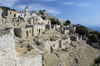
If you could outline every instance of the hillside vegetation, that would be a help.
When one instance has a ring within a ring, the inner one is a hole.
[[[100,39],[100,32],[99,31],[95,31],[89,32],[87,28],[84,26],[80,26],[76,28],[76,33],[77,33],[83,36],[86,35],[89,40],[89,41],[94,42],[98,42]]]
[[[13,11],[17,11],[14,9],[12,9],[8,7],[2,6],[0,6],[0,8]]]

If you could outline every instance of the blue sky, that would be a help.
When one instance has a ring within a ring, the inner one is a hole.
[[[81,24],[87,26],[100,26],[100,0],[2,0],[2,1],[0,0],[0,5],[2,6],[6,6],[12,8],[13,8],[20,11],[24,11],[24,9],[27,5],[29,7],[30,11],[33,11],[46,10],[47,13],[51,15],[53,15],[60,19],[69,20],[73,23],[71,24]]]

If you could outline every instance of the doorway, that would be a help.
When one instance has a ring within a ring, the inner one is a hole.
[[[53,49],[51,45],[50,48],[51,54],[53,51]]]
[[[40,33],[40,28],[39,30],[39,35]]]
[[[28,31],[26,31],[26,35],[28,38]]]

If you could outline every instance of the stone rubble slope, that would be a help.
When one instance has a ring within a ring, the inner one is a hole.
[[[45,60],[44,58],[45,64],[45,66],[48,66],[48,64],[52,64],[49,66],[56,66],[58,65],[53,63],[55,62],[62,61],[63,63],[64,64],[60,66],[91,66],[93,63],[95,58],[99,56],[100,54],[100,50],[94,48],[86,44],[85,41],[82,41],[78,42],[72,41],[72,44],[70,44],[67,50],[68,51],[63,51],[59,50],[52,53],[51,55],[55,55],[55,56],[51,56],[49,55],[51,54],[47,55],[44,56]],[[56,56],[56,58],[54,57]]]

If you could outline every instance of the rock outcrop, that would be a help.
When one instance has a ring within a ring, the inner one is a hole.
[[[25,47],[17,47],[17,48],[15,47],[19,44],[15,43],[15,38],[11,30],[9,31],[4,32],[3,29],[0,33],[1,33],[0,36],[0,66],[42,66],[42,57],[38,52],[37,53],[35,49],[33,52],[33,50],[25,52],[24,51],[28,49],[26,48],[25,50]]]

